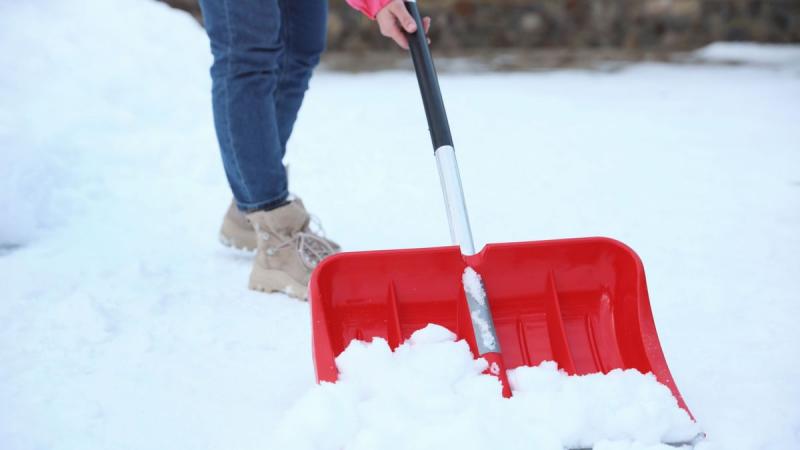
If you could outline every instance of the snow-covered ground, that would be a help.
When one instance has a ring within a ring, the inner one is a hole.
[[[222,172],[211,122],[206,37],[190,17],[148,0],[39,0],[31,2],[0,2],[0,258],[0,449],[269,449],[277,428],[291,422],[314,386],[308,305],[284,297],[246,291],[250,255],[222,248],[216,241],[217,226],[230,197]],[[656,324],[674,377],[708,439],[703,450],[800,449],[800,297],[800,47],[716,44],[697,53],[697,65],[640,64],[619,72],[561,71],[531,74],[446,74],[441,80],[478,243],[596,235],[614,236],[636,249],[645,263]],[[327,233],[350,250],[441,245],[448,242],[448,231],[415,78],[404,72],[353,75],[322,72],[315,76],[289,149],[293,189],[324,222]]]

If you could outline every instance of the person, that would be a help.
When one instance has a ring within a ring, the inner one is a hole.
[[[339,245],[310,228],[310,216],[300,198],[289,194],[287,175],[282,159],[312,74],[325,47],[327,16],[327,0],[199,0],[213,58],[211,70],[213,117],[225,173],[234,198],[224,217],[220,233],[221,241],[228,245],[257,251],[248,282],[250,289],[268,292],[282,292],[300,299],[306,298],[308,281],[313,268],[324,258],[340,250]],[[417,27],[401,0],[347,0],[349,4],[377,22],[383,35],[394,40],[402,48],[409,48],[404,32],[415,32]],[[426,33],[431,20],[426,17],[424,23]]]

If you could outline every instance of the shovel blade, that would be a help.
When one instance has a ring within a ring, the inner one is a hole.
[[[659,381],[670,389],[681,407],[691,415],[671,375],[660,345],[651,311],[643,266],[637,255],[621,242],[606,238],[580,238],[516,243],[489,244],[479,254],[464,258],[456,246],[432,248],[340,253],[324,260],[311,275],[310,292],[313,328],[313,353],[318,381],[336,382],[338,374],[334,359],[355,339],[368,341],[376,337],[384,338],[394,350],[415,331],[432,322],[446,327],[468,342],[474,355],[478,351],[462,284],[462,274],[468,263],[482,276],[502,351],[503,361],[507,370],[523,365],[532,366],[546,360],[554,361],[569,374],[606,373],[615,369],[636,369],[643,373],[653,373]]]

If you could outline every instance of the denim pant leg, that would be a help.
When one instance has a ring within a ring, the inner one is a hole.
[[[245,210],[268,209],[284,202],[288,195],[286,172],[282,160],[284,152],[278,129],[275,101],[283,49],[281,33],[281,13],[277,0],[201,0],[201,6],[214,60],[211,70],[214,120],[226,175],[239,208]]]
[[[311,77],[313,70],[318,64],[326,44],[328,1],[324,0],[279,0],[282,19],[282,30],[281,35],[284,45],[284,53],[281,62],[281,73],[276,94],[276,110],[280,140],[284,152]]]

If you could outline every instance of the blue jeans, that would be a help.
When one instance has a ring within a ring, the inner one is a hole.
[[[288,196],[288,180],[282,159],[313,70],[318,63],[325,46],[327,14],[327,0],[200,0],[206,30],[210,39],[214,62],[211,69],[214,120],[225,172],[238,207],[243,210],[270,209],[284,203]]]

